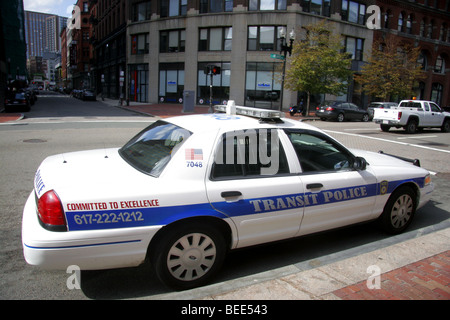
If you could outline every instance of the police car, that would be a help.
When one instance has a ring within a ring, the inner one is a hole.
[[[281,112],[235,106],[232,102],[225,106],[215,106],[221,113],[182,116],[156,121],[120,148],[69,153],[51,156],[44,160],[35,174],[34,188],[24,207],[22,233],[24,256],[29,264],[51,269],[64,269],[73,264],[87,270],[138,266],[148,259],[162,282],[175,289],[187,289],[205,284],[216,274],[229,250],[295,237],[376,219],[389,233],[401,233],[410,223],[416,210],[430,200],[433,187],[429,172],[409,162],[388,155],[349,149],[311,125],[285,118]]]

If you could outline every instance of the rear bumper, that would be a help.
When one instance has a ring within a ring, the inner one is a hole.
[[[380,124],[394,126],[400,126],[399,122],[398,120],[394,120],[378,119],[374,119],[374,121],[376,124]]]
[[[90,270],[137,266],[145,260],[147,249],[151,239],[162,226],[142,227],[102,230],[54,232],[44,229],[39,223],[36,211],[34,192],[32,192],[29,197],[24,208],[22,224],[22,241],[24,257],[27,263],[47,269],[57,269],[64,270],[71,265],[78,265],[81,269]]]

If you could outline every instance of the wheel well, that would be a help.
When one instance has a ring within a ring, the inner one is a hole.
[[[146,259],[148,260],[150,254],[157,247],[158,243],[161,238],[165,233],[170,231],[183,225],[194,224],[207,224],[213,227],[218,229],[223,235],[228,248],[231,248],[232,236],[232,232],[230,226],[226,222],[219,218],[210,216],[199,216],[195,217],[187,218],[178,220],[167,225],[160,229],[151,240],[149,246],[147,250],[147,254]]]
[[[417,123],[418,125],[419,123],[420,122],[418,117],[416,116],[410,116],[408,119],[407,123],[408,123],[412,120],[415,120]]]
[[[393,190],[391,194],[392,194],[400,188],[404,187],[408,187],[411,188],[415,195],[414,203],[417,209],[417,205],[419,204],[420,193],[420,190],[418,186],[415,183],[411,182],[406,182],[408,183],[404,183],[396,187],[395,190]]]

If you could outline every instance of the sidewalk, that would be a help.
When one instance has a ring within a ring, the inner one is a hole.
[[[196,105],[193,112],[183,113],[183,104],[150,104],[134,102],[130,102],[128,107],[125,102],[120,107],[118,100],[105,99],[105,101],[98,100],[109,105],[119,107],[139,113],[156,117],[164,118],[182,115],[203,114],[209,113],[209,105],[199,106],[201,105]],[[285,112],[285,117],[294,119],[298,120],[305,119],[317,119],[312,111],[310,114],[310,117],[304,117],[299,114],[292,116],[287,112]]]
[[[290,267],[291,270],[283,270],[287,275],[281,275],[275,279],[263,281],[256,279],[255,283],[221,294],[209,296],[205,299],[222,300],[249,299],[262,300],[406,300],[450,300],[450,229],[447,228],[421,237],[409,240],[381,249],[358,255],[322,266],[320,261],[311,261]],[[298,269],[292,273],[294,267]]]
[[[0,123],[5,123],[14,121],[18,121],[24,118],[24,115],[19,113],[2,113],[4,112],[0,113]]]

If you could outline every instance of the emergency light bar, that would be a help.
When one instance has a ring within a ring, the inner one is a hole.
[[[238,106],[235,105],[234,101],[230,100],[227,105],[215,105],[215,110],[218,112],[224,112],[228,115],[244,115],[257,118],[263,119],[267,119],[280,120],[284,117],[284,113],[280,111],[265,109],[254,108],[250,107]]]

